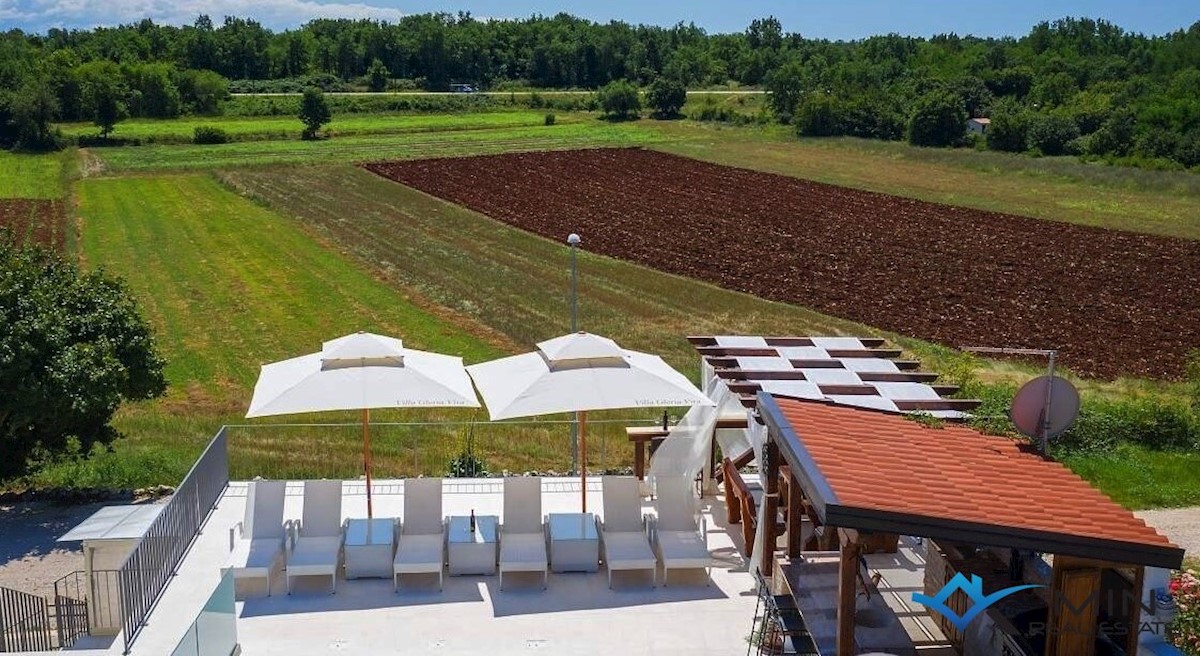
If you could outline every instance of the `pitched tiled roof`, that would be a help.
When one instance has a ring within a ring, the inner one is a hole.
[[[884,348],[884,340],[876,338],[838,337],[693,336],[688,339],[720,378],[736,393],[741,394],[746,406],[753,407],[755,393],[762,390],[775,395],[809,399],[825,399],[840,404],[893,412],[921,412],[948,419],[964,418],[966,411],[978,406],[978,401],[942,398],[956,389],[951,386],[931,386],[937,374],[918,371],[919,362],[898,360],[901,350]]]
[[[1048,459],[1005,437],[988,436],[957,424],[933,428],[897,415],[761,394],[759,411],[774,418],[773,432],[794,472],[801,469],[805,487],[830,525],[896,532],[932,537],[973,539],[992,546],[1006,546],[1140,564],[1179,567],[1183,552],[1163,536],[1061,464]]]

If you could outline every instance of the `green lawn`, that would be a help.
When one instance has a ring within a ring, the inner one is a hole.
[[[90,154],[99,158],[105,167],[114,172],[193,169],[274,164],[310,164],[478,154],[523,150],[564,149],[609,146],[633,146],[653,143],[661,138],[658,133],[631,123],[610,124],[594,118],[583,122],[567,122],[550,126],[535,126],[341,137],[321,141],[281,140],[241,142],[219,145],[159,145],[90,149]]]
[[[503,352],[465,321],[398,291],[311,238],[293,221],[226,190],[209,176],[201,174],[85,180],[78,187],[79,211],[83,221],[82,256],[90,267],[100,266],[126,280],[152,325],[165,358],[170,389],[167,399],[123,408],[115,425],[129,437],[117,443],[117,452],[76,469],[65,465],[42,473],[41,482],[99,479],[114,484],[170,483],[182,476],[202,445],[223,423],[236,422],[244,414],[260,364],[318,350],[323,340],[360,329],[401,336],[410,347],[462,354],[468,361],[481,361]],[[276,471],[354,474],[358,460],[355,446],[306,447],[301,434],[241,445],[235,456],[236,470],[243,475]],[[353,421],[357,414],[318,416],[319,421]],[[387,472],[389,447],[382,445],[382,465]],[[381,419],[408,418],[410,414],[382,414]],[[340,438],[358,444],[352,430]]]
[[[335,136],[451,131],[542,126],[546,112],[534,111],[498,111],[489,113],[453,114],[337,114],[323,132]],[[195,127],[210,126],[222,129],[234,140],[300,139],[302,123],[292,116],[237,117],[188,117],[167,120],[137,119],[120,122],[113,134],[114,137],[160,143],[191,143]],[[66,136],[94,135],[98,129],[90,123],[69,123],[60,126]],[[560,117],[562,122],[579,122],[582,118],[565,115]]]
[[[1197,472],[1200,468],[1200,452],[1185,453],[1152,451],[1136,445],[1121,444],[1111,453],[1067,456],[1064,461],[1071,469],[1093,483],[1118,502],[1133,509],[1192,506],[1200,505],[1200,488],[1197,484]]]
[[[61,198],[64,194],[64,167],[73,155],[69,152],[61,153],[37,154],[14,153],[0,149],[0,198],[23,198],[46,199]]]

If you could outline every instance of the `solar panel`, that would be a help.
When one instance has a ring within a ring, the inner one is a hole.
[[[898,349],[882,348],[885,341],[877,338],[842,337],[779,337],[726,335],[688,338],[712,367],[714,372],[740,395],[743,405],[753,407],[755,393],[761,390],[774,395],[813,400],[825,400],[832,403],[891,412],[922,413],[945,419],[961,419],[969,416],[966,411],[978,407],[979,401],[943,397],[954,390],[953,386],[935,387],[927,383],[936,379],[936,374],[914,370],[916,362],[898,362],[890,358],[901,353]]]

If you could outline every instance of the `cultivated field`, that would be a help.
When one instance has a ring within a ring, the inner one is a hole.
[[[66,244],[66,224],[62,200],[12,198],[6,199],[0,198],[0,228],[10,230],[17,242],[38,244],[57,251],[64,251]]]
[[[939,205],[714,165],[643,150],[610,150],[538,153],[372,164],[367,169],[552,239],[572,231],[582,234],[590,250],[894,331],[951,345],[1053,346],[1061,349],[1064,364],[1084,375],[1111,378],[1119,376],[1170,377],[1181,376],[1188,350],[1200,343],[1200,243],[1084,227]]]

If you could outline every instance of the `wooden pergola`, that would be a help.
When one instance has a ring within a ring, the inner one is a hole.
[[[1184,551],[1062,465],[1008,438],[988,436],[960,425],[930,427],[900,415],[809,400],[788,399],[761,392],[756,396],[757,413],[769,430],[763,457],[766,474],[765,517],[775,517],[779,510],[780,468],[790,469],[788,527],[798,529],[800,513],[805,513],[822,529],[828,545],[839,552],[836,653],[841,656],[853,655],[858,570],[863,541],[880,533],[926,537],[931,540],[1054,555],[1048,586],[1046,656],[1069,656],[1091,652],[1098,629],[1100,580],[1119,572],[1133,600],[1141,599],[1144,567],[1179,568]],[[765,522],[761,546],[763,575],[770,576],[775,565],[777,536],[774,522]],[[1128,627],[1140,627],[1140,605],[1136,602],[1120,608]],[[1128,653],[1137,653],[1137,628],[1123,635]],[[801,556],[789,540],[789,559]]]

